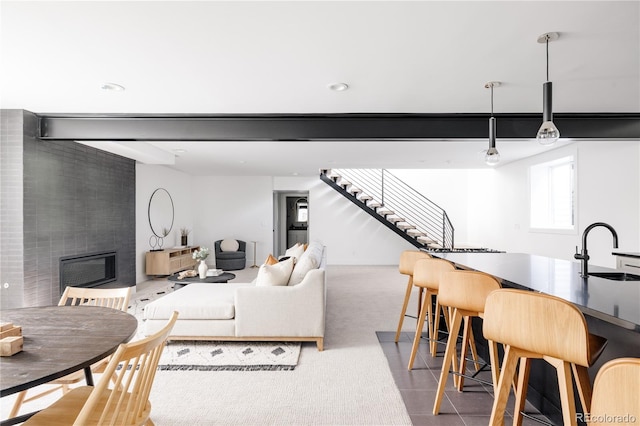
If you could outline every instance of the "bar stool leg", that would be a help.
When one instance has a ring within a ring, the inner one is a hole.
[[[430,307],[430,298],[427,293],[423,299],[423,303],[420,312],[417,324],[409,362],[408,366],[408,370],[412,369],[415,359],[419,345],[424,325],[426,314]]]
[[[572,379],[571,366],[569,362],[558,360],[556,366],[561,399],[562,410],[563,414],[563,422],[565,426],[573,426],[577,425],[575,402],[573,392],[573,383]]]
[[[491,368],[492,384],[494,389],[497,389],[500,372],[499,368],[498,355],[497,342],[489,340],[488,342],[488,347],[489,351]]]
[[[466,362],[467,350],[469,346],[470,342],[470,333],[471,329],[470,324],[470,316],[464,316],[463,319],[464,320],[463,335],[461,350],[459,372],[459,376],[457,376],[457,381],[456,386],[457,390],[461,392],[463,390],[464,382],[464,376],[463,376],[466,372]]]
[[[397,330],[395,337],[395,343],[398,342],[402,327],[408,304],[413,286],[413,278],[414,277],[410,276],[408,282],[405,294],[402,310],[401,312]]]
[[[519,357],[517,350],[508,345],[505,350],[502,367],[497,388],[494,388],[494,400],[489,425],[492,426],[504,426],[504,415],[509,394],[511,385],[516,369]]]
[[[515,389],[519,389],[516,392],[516,399],[514,408],[513,421],[513,426],[521,426],[523,419],[522,412],[525,407],[527,391],[527,386],[529,378],[531,361],[528,357],[521,358],[517,382]]]
[[[449,335],[446,346],[444,358],[439,380],[437,392],[433,408],[433,414],[435,415],[439,414],[440,407],[451,365],[453,363],[453,371],[458,371],[455,365],[457,360],[456,351],[457,337],[462,321],[462,316],[457,309],[454,309],[450,323]]]
[[[449,322],[448,313],[445,307],[442,307],[439,303],[438,298],[436,293],[436,302],[433,321],[432,324],[433,330],[433,334],[430,335],[432,339],[430,343],[431,353],[432,357],[436,357],[439,334],[440,311],[442,310],[447,328],[449,327]]]
[[[469,339],[469,343],[473,361],[474,361],[475,370],[478,371],[482,368],[480,364],[479,359],[476,348],[474,335],[472,329],[471,330]]]
[[[572,363],[571,366],[573,371],[582,408],[583,413],[591,413],[591,405],[592,389],[589,376],[587,367],[582,366],[578,365]]]

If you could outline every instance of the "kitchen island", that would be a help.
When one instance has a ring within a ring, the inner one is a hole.
[[[559,297],[572,303],[583,312],[590,332],[607,338],[608,342],[604,351],[596,363],[588,370],[592,381],[601,365],[612,359],[622,357],[640,357],[640,281],[618,281],[596,277],[581,278],[580,273],[580,263],[576,262],[522,253],[438,253],[434,256],[453,262],[457,268],[480,271],[493,275],[500,280],[503,287],[535,291]],[[556,375],[554,369],[541,360],[533,360],[527,399],[541,412],[558,424],[562,423]],[[488,354],[482,332],[481,319],[474,318],[473,329],[479,351],[484,354],[484,358],[488,360]],[[589,265],[590,272],[614,272],[616,270]]]

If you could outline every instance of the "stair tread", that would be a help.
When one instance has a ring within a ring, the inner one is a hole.
[[[415,227],[416,226],[406,223],[397,223],[396,226],[401,229],[414,229]]]

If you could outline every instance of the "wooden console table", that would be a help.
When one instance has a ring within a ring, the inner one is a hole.
[[[200,248],[199,246],[193,246],[184,248],[166,249],[159,251],[150,251],[146,253],[145,263],[146,275],[170,275],[187,269],[194,268],[197,262],[192,257],[192,253]]]

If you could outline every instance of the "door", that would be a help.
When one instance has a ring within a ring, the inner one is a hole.
[[[308,243],[309,211],[308,192],[284,191],[274,191],[274,254],[278,255],[282,255],[288,247],[290,247],[297,243]]]

